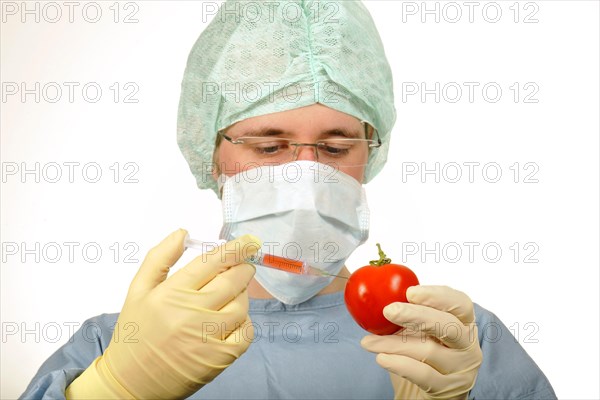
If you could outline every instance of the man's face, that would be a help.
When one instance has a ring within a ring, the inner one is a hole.
[[[364,126],[357,118],[319,104],[305,107],[251,118],[239,122],[227,129],[226,135],[234,139],[244,136],[255,136],[267,132],[274,137],[288,138],[300,143],[314,143],[319,140],[349,137],[360,139],[365,139]],[[252,152],[245,151],[242,145],[235,145],[225,140],[222,140],[216,154],[215,160],[218,165],[218,169],[227,176],[231,176],[248,169],[257,167],[260,162]],[[358,182],[363,183],[365,165],[355,166],[348,166],[338,165],[339,170],[355,178]],[[318,161],[313,147],[307,146],[300,146],[297,150],[297,160],[306,160],[323,162],[322,156]],[[368,148],[365,144],[359,151],[365,153],[360,158],[366,161],[368,154]]]

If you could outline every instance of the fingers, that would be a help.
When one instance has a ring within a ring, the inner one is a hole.
[[[215,335],[208,336],[206,335],[202,337],[201,342],[208,344],[213,351],[207,352],[207,347],[201,346],[195,346],[190,349],[190,353],[194,356],[203,358],[205,363],[210,365],[210,369],[204,369],[205,374],[201,376],[195,376],[201,383],[206,384],[212,381],[219,373],[230,365],[245,352],[252,342],[254,338],[254,332],[252,322],[247,315],[246,319],[232,331],[227,332],[223,332],[223,336]]]
[[[173,314],[163,324],[167,330],[185,332],[192,337],[201,336],[203,341],[212,340],[223,340],[243,325],[248,317],[249,301],[247,290],[240,291],[237,296],[228,299],[226,303],[219,309],[205,308],[206,298],[200,291],[176,288],[171,290],[168,296],[164,297],[162,301],[173,306]]]
[[[212,337],[220,340],[224,340],[236,332],[239,334],[248,334],[244,331],[239,331],[242,326],[248,318],[249,298],[245,290],[234,299],[230,301],[218,311],[214,311],[212,321],[203,323],[202,327],[205,337]],[[234,338],[230,340],[240,340],[244,338]]]
[[[165,280],[170,269],[182,255],[184,250],[183,242],[188,232],[183,229],[179,229],[172,233],[148,252],[141,266],[133,280],[130,287],[130,292],[149,290]]]
[[[479,344],[473,306],[472,302],[466,294],[444,286],[420,286],[408,288],[407,297],[410,303],[393,303],[385,307],[383,311],[385,317],[393,323],[404,326],[405,329],[393,335],[383,336],[366,336],[360,343],[366,350],[378,353],[376,361],[402,383],[402,378],[408,380],[425,392],[425,398],[453,398],[463,397],[473,387],[479,366],[482,361],[482,354]]]
[[[421,388],[430,398],[444,398],[444,394],[450,394],[454,392],[459,388],[465,385],[466,381],[472,378],[470,375],[443,375],[430,366],[406,356],[385,354],[377,354],[376,360],[378,364],[389,371],[410,381]]]
[[[244,263],[220,273],[198,291],[196,295],[197,300],[196,304],[202,308],[217,311],[221,309],[235,298],[246,289],[250,281],[253,277],[255,273],[255,266]]]
[[[462,323],[467,324],[473,323],[475,319],[473,303],[470,298],[464,293],[446,286],[431,286],[421,285],[409,287],[406,293],[408,299],[410,303],[431,307],[438,310],[451,313],[459,319]]]
[[[465,348],[469,346],[470,338],[470,329],[454,316],[448,312],[441,311],[430,307],[421,305],[396,302],[390,304],[383,309],[383,313],[386,318],[395,324],[407,327],[408,332],[403,333],[406,335],[417,334],[424,334],[436,337],[445,345],[451,348]]]
[[[427,364],[406,356],[393,354],[379,353],[376,358],[377,363],[394,375],[407,379],[419,387],[426,393],[426,398],[466,398],[465,395],[474,386],[478,368],[481,362],[481,357],[472,356],[469,363],[463,365],[459,365],[448,373],[441,373],[431,366]]]
[[[239,324],[236,330],[232,331],[224,340],[229,343],[237,344],[243,341],[243,347],[248,347],[250,343],[254,340],[254,327],[250,318],[250,316],[246,315],[246,318],[243,323]]]
[[[246,351],[254,339],[254,331],[252,321],[247,315],[243,322],[237,325],[235,329],[224,334],[223,337],[207,337],[203,339],[206,343],[210,343],[214,348],[218,348],[219,352],[213,352],[210,356],[210,362],[212,366],[220,370],[225,368]],[[194,351],[203,351],[206,357],[206,351],[199,346],[195,346]]]
[[[427,336],[408,336],[401,334],[385,336],[371,335],[364,337],[361,341],[361,346],[366,350],[375,353],[384,353],[392,355],[406,356],[416,361],[428,364],[438,372],[444,375],[454,372],[457,366],[469,366],[471,362],[472,356],[464,349],[452,349],[447,347]]]
[[[260,240],[254,236],[250,235],[244,235],[244,236],[228,242],[220,246],[197,257],[184,267],[179,270],[163,283],[166,287],[177,288],[199,289],[207,284],[216,276],[231,267],[239,264],[243,264],[245,259],[257,252],[261,245]]]

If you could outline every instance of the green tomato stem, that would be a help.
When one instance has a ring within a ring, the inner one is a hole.
[[[372,260],[368,263],[371,265],[381,266],[386,264],[390,264],[392,259],[386,258],[386,254],[383,252],[379,243],[376,243],[377,249],[378,247],[379,260]]]

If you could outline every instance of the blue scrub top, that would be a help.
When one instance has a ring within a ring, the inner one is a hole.
[[[376,364],[375,355],[360,348],[360,339],[368,334],[353,321],[346,308],[342,291],[331,294],[318,296],[298,305],[286,305],[276,300],[250,300],[250,314],[255,330],[255,338],[247,351],[213,381],[192,395],[189,399],[392,399],[394,395],[388,372]],[[475,385],[469,395],[469,399],[556,399],[553,389],[544,374],[516,341],[510,332],[495,315],[475,304],[475,310],[483,359]],[[104,314],[86,321],[73,337],[42,365],[21,398],[43,398],[64,399],[65,388],[91,364],[109,345],[118,314]]]

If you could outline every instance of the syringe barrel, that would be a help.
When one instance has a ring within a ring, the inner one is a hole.
[[[331,276],[332,275],[318,268],[311,267],[305,262],[277,256],[270,254],[257,253],[245,259],[252,264],[258,264],[268,268],[272,268],[281,271],[289,272],[293,274],[304,275]],[[221,244],[220,243],[208,242],[203,242],[199,240],[193,239],[188,234],[184,241],[184,246],[186,249],[190,248],[205,251],[210,251]]]
[[[312,274],[306,262],[290,259],[283,257],[262,253],[257,253],[245,259],[246,261],[253,264],[258,264],[270,268],[296,274]],[[210,251],[219,245],[219,243],[205,242],[194,239],[187,236],[184,241],[185,248],[192,248],[204,251]]]
[[[206,242],[190,238],[188,233],[188,235],[184,240],[184,248],[191,248],[203,251],[209,251],[215,248],[220,245],[220,243],[212,242]]]
[[[308,268],[306,263],[302,261],[298,261],[290,259],[269,254],[255,254],[255,255],[247,259],[249,262],[259,264],[271,268],[287,272],[298,274],[308,274]]]

